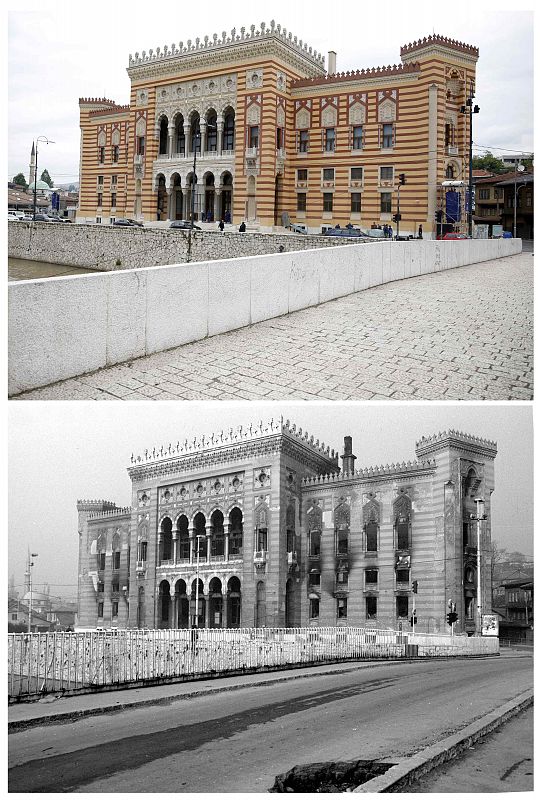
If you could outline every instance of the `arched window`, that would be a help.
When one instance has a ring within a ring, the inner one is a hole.
[[[205,516],[199,511],[195,516],[193,525],[195,538],[194,545],[194,560],[197,561],[197,552],[199,557],[199,561],[205,561],[207,556],[206,524]]]
[[[113,571],[117,571],[120,569],[121,547],[121,541],[119,532],[118,531],[113,535],[112,548],[112,567]]]
[[[243,518],[242,511],[238,508],[234,506],[229,515],[229,557],[236,556],[241,556],[243,552]]]
[[[198,113],[194,112],[191,117],[190,138],[190,152],[193,153],[195,152],[200,153],[201,149],[200,124],[200,118]]]
[[[180,561],[189,561],[190,555],[190,550],[189,527],[188,519],[184,514],[179,517],[177,524],[179,556]]]
[[[206,150],[212,152],[217,151],[217,115],[215,110],[210,110],[206,116],[207,125],[206,134]]]
[[[191,608],[192,626],[198,628],[205,628],[206,604],[206,599],[204,596],[204,587],[202,579],[196,579],[192,581],[191,592]],[[198,610],[197,607],[197,594],[198,596]],[[197,582],[198,584],[198,592],[197,589]]]
[[[165,517],[161,524],[161,531],[160,536],[161,540],[160,557],[160,563],[172,560],[172,521],[169,517]]]
[[[286,518],[286,541],[287,553],[291,553],[295,552],[296,548],[295,521],[295,509],[294,505],[290,505],[287,507]]]
[[[255,627],[262,627],[266,626],[266,588],[263,581],[258,581],[256,588],[256,598],[255,621]]]
[[[168,151],[168,121],[167,117],[163,117],[160,121],[159,142],[159,155],[166,155]]]
[[[445,175],[446,179],[451,180],[455,178],[455,169],[453,164],[448,164],[446,168],[446,172]]]
[[[410,536],[411,530],[411,501],[409,497],[405,495],[401,495],[394,503],[394,535],[395,545],[398,550],[408,550],[411,546],[411,540]]]
[[[227,586],[227,628],[236,628],[240,627],[241,621],[241,586],[239,578],[235,576],[229,579]]]
[[[223,606],[223,601],[222,584],[220,578],[215,577],[210,581],[209,590],[209,628],[218,628],[222,627]]]
[[[105,570],[106,564],[106,534],[103,532],[99,534],[97,542],[97,569],[101,571]]]
[[[138,590],[137,613],[137,627],[142,629],[145,625],[145,596],[144,587],[140,586]]]
[[[181,155],[185,155],[185,139],[184,122],[183,115],[179,114],[175,121],[175,131],[176,153]]]
[[[217,510],[212,514],[211,521],[212,530],[211,549],[211,558],[214,560],[224,560],[225,552],[224,518],[221,511]]]
[[[340,503],[334,510],[335,543],[336,551],[336,555],[347,555],[349,550],[350,507],[345,503]]]
[[[165,580],[160,583],[159,588],[158,604],[159,622],[159,627],[168,627],[170,612],[170,585],[168,581]]]
[[[288,579],[286,584],[285,603],[285,623],[286,627],[290,627],[294,626],[294,588],[292,579]]]
[[[258,506],[255,511],[255,520],[256,524],[255,529],[255,550],[258,552],[266,552],[268,549],[268,507],[263,503]]]
[[[377,552],[378,548],[378,538],[380,514],[379,504],[373,499],[364,505],[363,510],[365,549],[366,552]]]
[[[177,618],[175,627],[182,629],[185,629],[189,627],[189,600],[187,596],[187,588],[184,580],[181,579],[176,582],[175,589],[175,595],[177,614]]]
[[[232,109],[226,111],[224,116],[223,139],[223,151],[233,151],[235,144],[235,119],[234,112]]]

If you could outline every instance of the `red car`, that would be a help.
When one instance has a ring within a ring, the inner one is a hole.
[[[449,232],[451,233],[447,233],[441,238],[444,240],[454,240],[469,239],[468,235],[462,233],[454,232]]]

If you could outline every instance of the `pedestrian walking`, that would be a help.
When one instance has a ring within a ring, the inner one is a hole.
[[[393,237],[393,230],[391,225],[389,225],[388,228],[388,236],[391,240]]]
[[[246,230],[246,226],[244,221],[242,221],[239,227],[239,232],[245,232]]]
[[[218,227],[221,232],[225,231],[224,230],[225,224],[223,219],[222,218],[218,224]]]
[[[418,239],[422,239],[423,237],[423,230],[422,225],[419,225],[418,232]]]

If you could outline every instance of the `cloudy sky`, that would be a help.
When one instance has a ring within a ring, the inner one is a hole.
[[[9,12],[8,49],[9,156],[8,177],[22,171],[28,179],[31,143],[38,136],[45,136],[56,144],[42,145],[38,166],[39,172],[46,167],[57,184],[78,180],[79,148],[78,97],[106,97],[122,104],[129,102],[129,81],[126,70],[130,53],[219,33],[273,19],[321,53],[336,50],[338,71],[400,63],[399,47],[434,32],[480,47],[476,100],[482,111],[475,118],[474,137],[477,153],[490,149],[495,153],[533,150],[533,44],[532,1],[485,0],[455,0],[451,3],[389,0],[384,4],[342,0],[329,4],[299,0],[274,0],[270,6],[248,0],[188,4],[161,0],[156,6],[137,0],[52,3],[33,0],[8,0]]]
[[[452,428],[498,441],[498,453],[495,464],[495,492],[492,497],[492,537],[508,549],[533,554],[532,501],[533,494],[532,407],[515,403],[504,405],[435,404],[273,403],[159,403],[11,402],[9,408],[9,575],[14,575],[16,587],[22,592],[27,549],[39,554],[34,567],[34,584],[49,583],[52,595],[76,599],[78,544],[76,503],[78,499],[107,499],[123,506],[131,504],[130,481],[126,470],[132,454],[144,454],[144,450],[233,427],[284,416],[341,453],[344,435],[352,435],[357,468],[414,460],[415,442],[423,436]]]

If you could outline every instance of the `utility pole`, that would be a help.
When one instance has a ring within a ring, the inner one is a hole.
[[[482,636],[482,602],[481,563],[481,523],[487,518],[485,514],[485,502],[483,498],[475,498],[474,501],[476,504],[476,516],[471,516],[471,518],[476,520],[477,526],[477,628],[476,635]]]
[[[514,211],[513,232],[513,236],[515,240],[517,233],[517,199],[518,195],[517,178],[517,172],[521,173],[525,171],[525,167],[521,163],[521,159],[515,159],[514,184]],[[521,186],[518,188],[522,188]]]
[[[473,143],[472,126],[473,114],[479,113],[480,109],[478,105],[473,106],[474,90],[474,84],[471,79],[470,84],[469,96],[466,101],[466,104],[460,107],[460,113],[469,116],[469,193],[468,210],[468,232],[469,238],[472,238],[472,221],[473,213],[472,209],[473,201],[473,188],[472,147]]]
[[[34,566],[34,562],[30,559],[36,558],[39,554],[33,553],[29,554],[28,561],[29,588],[29,605],[28,628],[28,633],[31,633],[32,607],[32,567]]]

